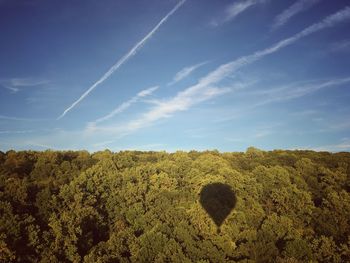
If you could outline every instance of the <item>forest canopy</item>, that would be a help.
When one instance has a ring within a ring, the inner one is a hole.
[[[350,262],[350,153],[336,153],[305,151],[264,151],[251,147],[244,153],[236,152],[198,151],[168,153],[158,152],[125,151],[114,153],[108,150],[92,153],[85,151],[16,151],[0,152],[0,262],[202,262]],[[228,205],[217,220],[207,212],[212,213],[212,206],[206,206],[207,199],[212,197],[205,190],[212,190],[212,185],[220,187],[215,196],[225,196]]]

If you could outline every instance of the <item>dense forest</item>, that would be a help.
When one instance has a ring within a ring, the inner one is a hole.
[[[195,151],[174,153],[127,151],[115,153],[107,150],[90,154],[86,151],[19,151],[0,152],[0,262],[206,262],[350,262],[350,153],[336,153],[305,151],[264,151],[251,147],[244,153],[221,153],[217,151],[199,152]],[[217,204],[209,204],[213,188],[219,198]]]

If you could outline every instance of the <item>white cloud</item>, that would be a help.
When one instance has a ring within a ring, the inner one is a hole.
[[[43,144],[35,142],[28,141],[30,142],[26,142],[26,145],[31,146],[33,146],[46,149],[56,149],[58,148],[50,145],[44,144]]]
[[[314,147],[304,147],[300,149],[308,149],[318,151],[338,152],[346,151],[350,151],[350,140],[348,139],[344,139],[346,140],[343,140],[339,143],[326,145]]]
[[[256,61],[261,59],[266,56],[274,53],[294,43],[302,38],[324,29],[332,27],[337,24],[346,20],[350,19],[350,7],[347,7],[327,17],[320,22],[312,25],[306,28],[300,32],[291,37],[282,40],[268,48],[258,51],[250,55],[244,56],[226,64],[221,65],[220,67],[209,74],[200,81],[208,85],[213,84],[223,79],[244,66],[248,65]]]
[[[172,85],[182,80],[187,77],[197,69],[202,66],[208,63],[209,62],[203,62],[195,65],[183,68],[183,69],[176,73],[176,74],[173,79],[168,85]]]
[[[274,132],[270,131],[259,131],[257,132],[252,136],[256,139],[258,139],[266,137],[272,134]]]
[[[124,102],[108,114],[98,119],[93,122],[89,123],[90,126],[94,126],[99,123],[110,119],[116,115],[121,113],[125,111],[127,109],[133,104],[139,101],[140,99],[150,95],[159,88],[159,86],[156,86],[140,91],[138,94],[127,101]]]
[[[0,130],[0,135],[4,135],[23,134],[30,134],[41,133],[56,132],[60,130],[56,128],[41,128],[43,129],[39,129],[21,130]]]
[[[240,109],[235,112],[230,112],[225,116],[218,118],[215,122],[225,122],[242,116],[255,109],[266,105],[272,103],[276,103],[299,98],[313,93],[318,91],[322,89],[331,88],[349,83],[350,83],[350,77],[346,78],[341,78],[329,80],[319,80],[305,81],[293,83],[289,85],[276,88],[268,89],[263,89],[250,91],[246,91],[243,93],[241,93],[242,99],[246,99],[249,100],[249,104],[243,108]],[[317,114],[318,112],[314,110],[306,110],[308,111],[297,112],[289,114],[292,116],[308,116]],[[347,127],[350,127],[349,123],[342,122],[341,127],[337,126],[338,129]],[[335,127],[328,124],[327,132],[331,129],[336,129]],[[313,121],[319,121],[316,117]],[[254,104],[254,99],[257,101]]]
[[[40,87],[49,83],[51,83],[47,80],[31,78],[12,78],[10,79],[2,79],[0,80],[0,84],[5,88],[13,92],[13,93],[17,93],[19,91],[24,88],[31,87]]]
[[[282,26],[288,22],[292,17],[310,8],[314,5],[318,3],[320,0],[298,0],[293,4],[276,17],[272,26],[273,31],[274,30]]]
[[[177,112],[184,111],[199,103],[231,91],[231,89],[215,87],[218,83],[242,67],[252,63],[289,45],[304,37],[321,30],[333,26],[338,23],[350,18],[350,8],[347,7],[334,14],[327,17],[320,22],[308,27],[299,33],[289,38],[285,39],[270,47],[256,52],[251,55],[245,56],[231,62],[222,65],[199,80],[198,83],[180,92],[172,98],[157,102],[154,107],[137,119],[131,121],[121,126],[88,127],[87,132],[92,132],[101,131],[118,134],[119,136],[123,136],[147,126],[151,125],[155,122],[161,119],[170,117]],[[306,92],[310,92],[310,90],[306,91],[299,90],[294,94],[289,95],[292,96],[296,96]],[[331,82],[323,84],[323,86],[332,85],[337,85]],[[341,82],[345,80],[337,80]]]
[[[255,91],[251,92],[250,95],[255,95],[259,97],[259,102],[253,105],[255,107],[264,105],[270,103],[284,101],[299,98],[317,91],[321,89],[328,88],[345,84],[350,82],[350,77],[348,78],[342,78],[325,81],[324,80],[316,82],[305,84],[294,84],[277,88]]]
[[[222,18],[213,20],[211,23],[212,26],[219,26],[219,25],[230,21],[237,17],[237,16],[256,4],[259,4],[267,2],[267,0],[245,0],[243,1],[237,1],[233,3],[226,7],[225,12],[225,13]]]
[[[130,146],[125,149],[126,150],[143,151],[162,151],[166,145],[167,144],[155,143],[154,143],[152,144],[138,145],[134,146]],[[121,148],[120,150],[122,150]]]
[[[137,54],[137,53],[144,45],[168,19],[171,15],[177,11],[186,1],[187,0],[181,0],[166,16],[162,18],[162,19],[144,38],[140,41],[126,54],[120,59],[97,81],[86,91],[70,106],[64,110],[64,112],[57,118],[60,119],[63,117],[79,103],[92,91],[106,80],[117,70],[132,57]]]
[[[225,21],[229,21],[233,19],[238,15],[243,12],[250,7],[262,1],[252,0],[245,0],[247,1],[242,1],[236,2],[227,7],[226,12],[226,16]]]
[[[17,136],[12,138],[8,138],[9,145],[12,147],[19,148],[28,149],[29,146],[32,149],[40,149],[45,148],[57,150],[78,150],[86,147],[86,137],[83,135],[81,130],[74,130],[52,129],[47,129],[45,132],[43,129],[39,135],[36,131],[33,135],[24,134],[21,136]]]
[[[12,86],[19,87],[37,86],[40,85],[48,84],[50,82],[47,80],[40,79],[26,78],[14,78],[10,80]]]
[[[21,90],[19,88],[7,85],[3,85],[3,87],[9,90],[13,93],[16,93]]]
[[[0,115],[0,119],[4,120],[13,121],[24,121],[33,122],[46,121],[49,119],[37,119],[27,118],[23,118],[8,116]]]
[[[95,142],[92,146],[94,147],[92,148],[99,149],[100,149],[107,146],[108,145],[114,142],[114,140],[106,140],[108,141],[104,141],[96,143]]]
[[[150,95],[160,87],[158,86],[153,86],[153,87],[140,91],[137,95],[137,97],[142,98]]]
[[[152,125],[155,122],[161,119],[167,118],[178,112],[187,110],[191,107],[197,104],[210,99],[217,96],[224,94],[231,90],[227,88],[220,88],[204,86],[200,83],[199,83],[185,90],[180,92],[175,96],[169,99],[158,101],[156,105],[147,112],[143,114],[138,118],[131,121],[123,125],[113,126],[88,126],[86,131],[94,133],[95,132],[103,132],[112,133],[117,135],[121,137],[138,130],[144,127]]]

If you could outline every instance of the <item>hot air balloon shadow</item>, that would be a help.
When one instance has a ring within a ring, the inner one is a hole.
[[[236,204],[236,197],[234,192],[230,186],[222,183],[213,183],[204,186],[201,191],[200,196],[200,203],[209,216],[212,218],[217,227],[217,232],[220,233],[220,227],[224,221],[234,208]]]

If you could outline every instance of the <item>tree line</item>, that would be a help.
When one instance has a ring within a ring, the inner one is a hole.
[[[186,262],[350,262],[350,153],[336,153],[305,151],[288,151],[282,150],[264,151],[251,147],[244,152],[197,151],[168,153],[158,152],[125,151],[114,153],[108,150],[92,153],[85,151],[17,151],[0,152],[0,262]],[[200,196],[202,189],[211,184],[225,184],[234,191],[235,203],[231,212],[222,220],[219,233],[213,219],[201,205]]]

